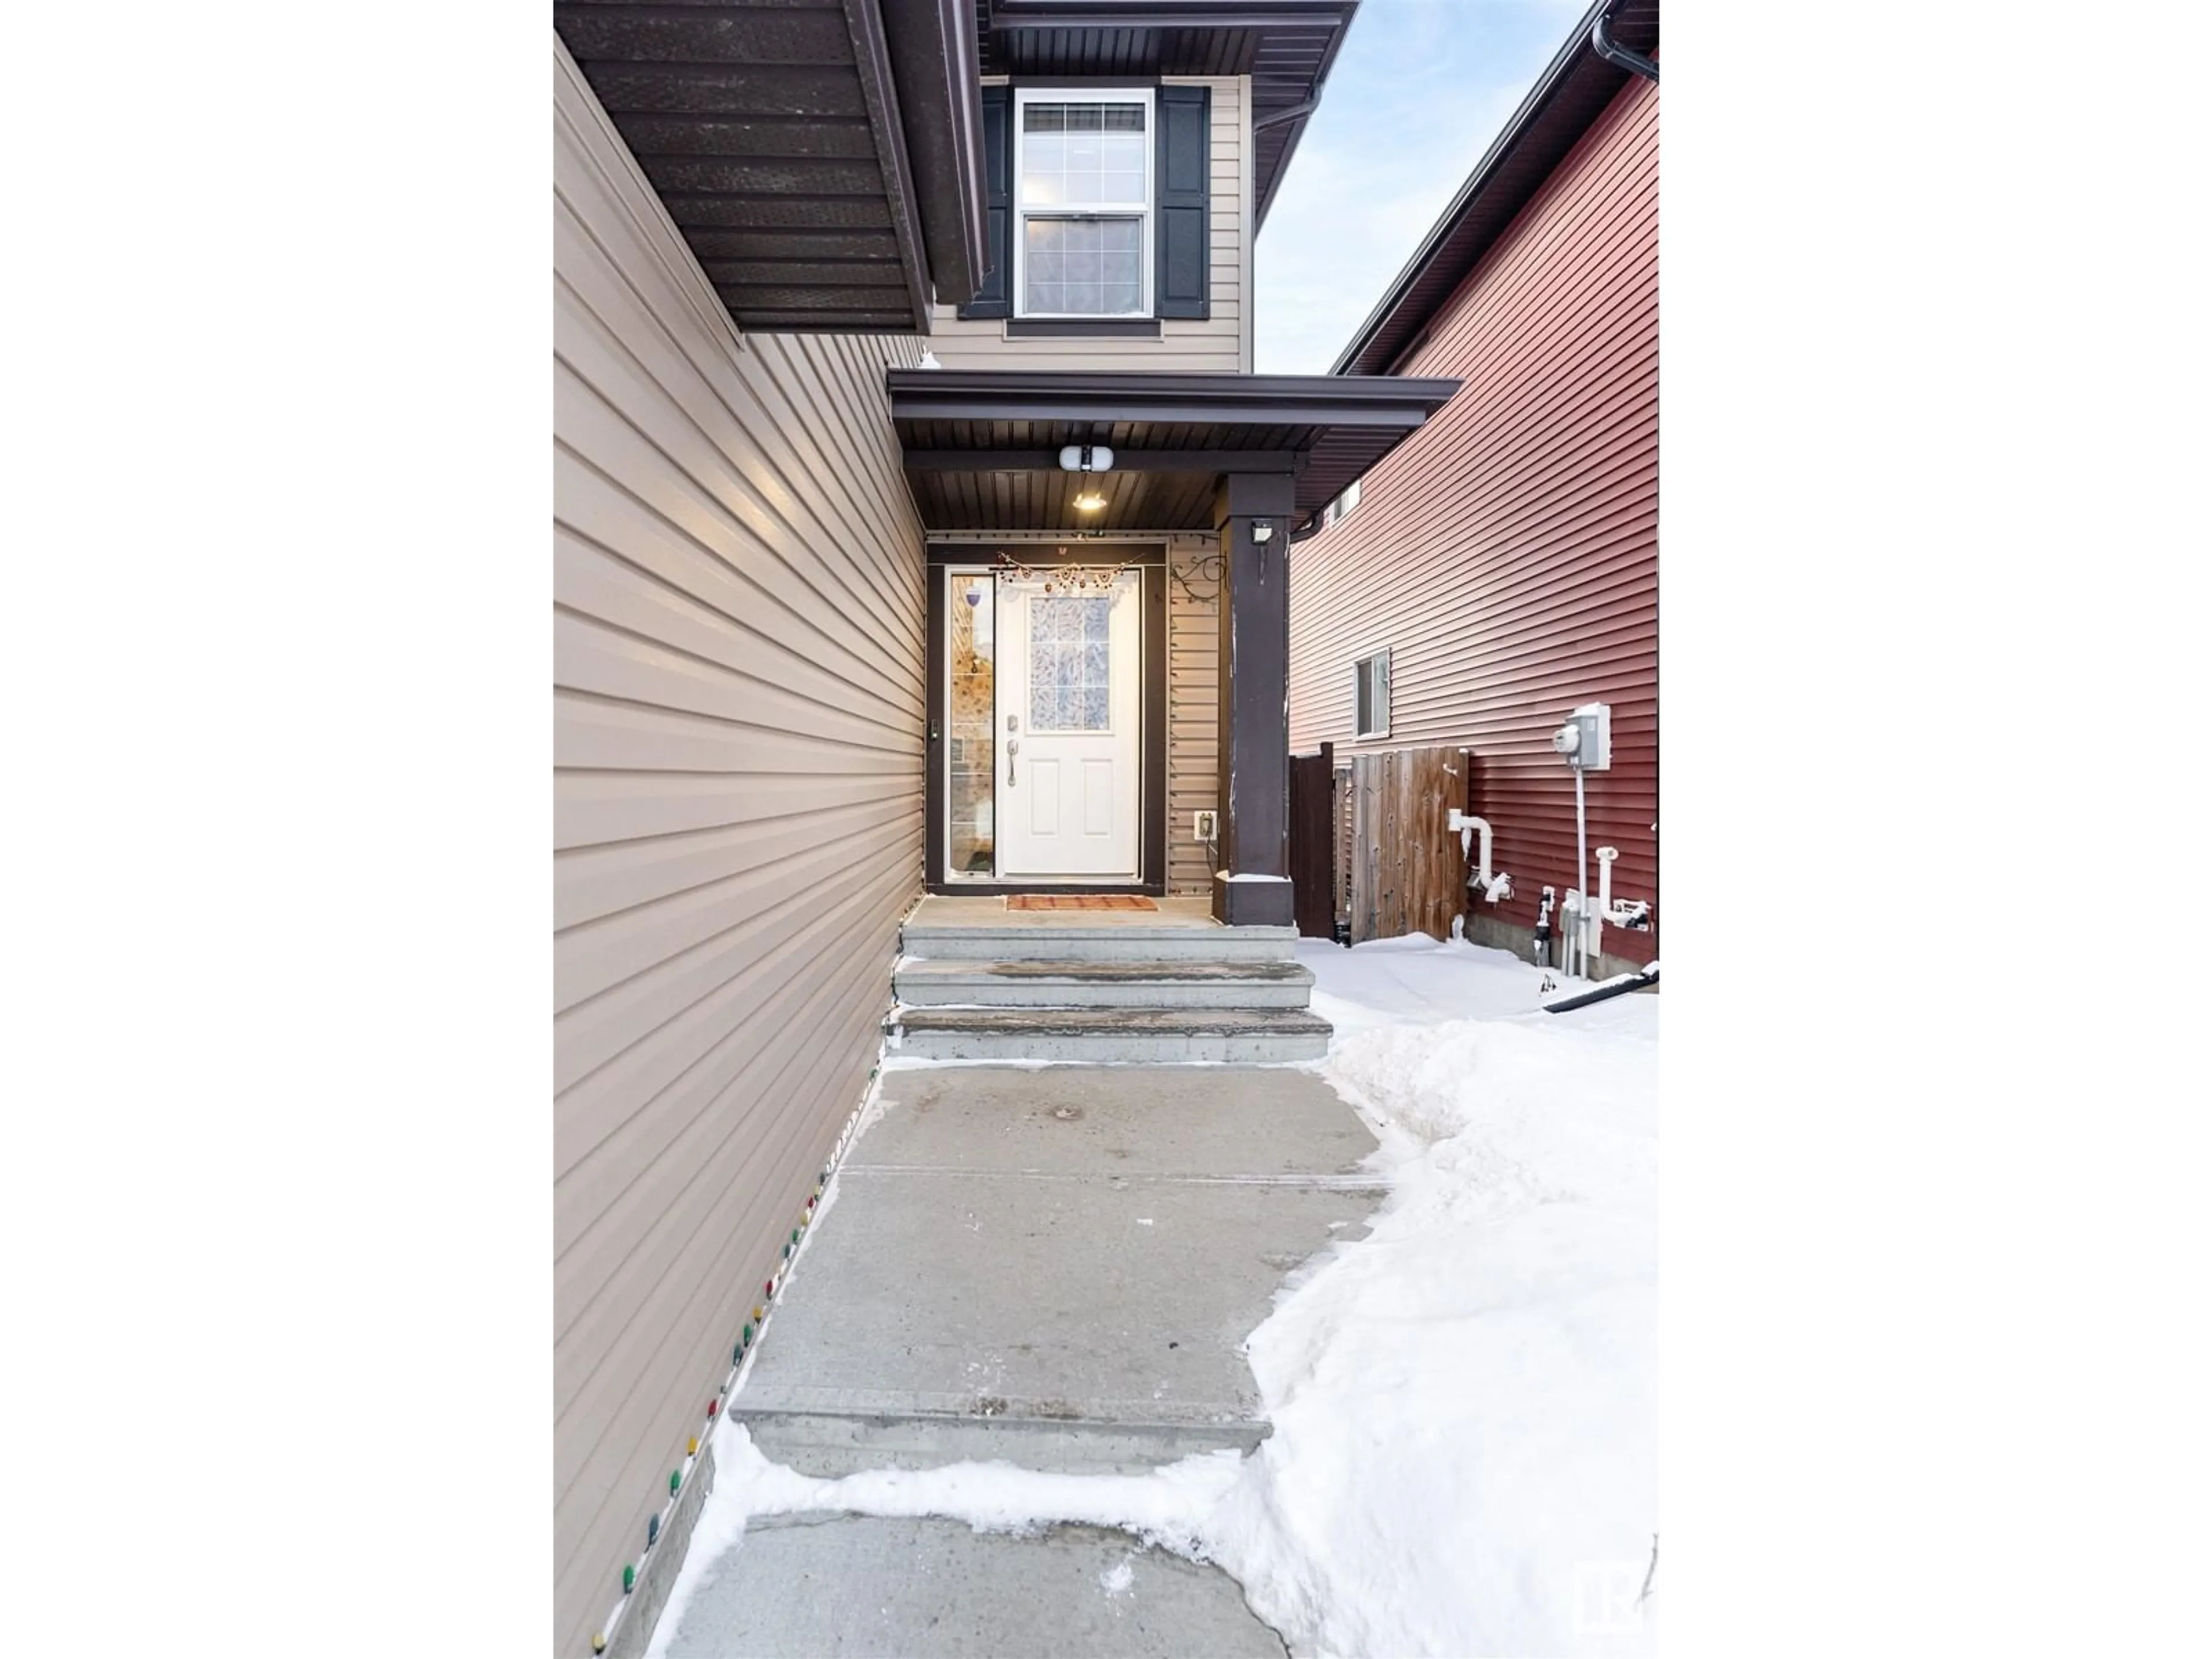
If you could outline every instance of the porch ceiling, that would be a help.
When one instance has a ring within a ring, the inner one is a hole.
[[[1370,377],[895,369],[888,372],[892,418],[904,453],[908,479],[924,524],[932,529],[1152,532],[1211,530],[1216,486],[1224,471],[1289,471],[1294,477],[1295,519],[1305,520],[1414,431],[1459,389],[1456,380]],[[1086,475],[1060,471],[1056,455],[1062,446],[1107,444],[1116,452],[1111,472]],[[1073,501],[1088,488],[1107,498],[1104,508],[1082,513]]]
[[[555,27],[736,323],[750,329],[928,331],[930,294],[947,302],[969,299],[988,268],[976,45],[967,0],[692,0],[679,5],[619,3],[619,0],[555,0]]]

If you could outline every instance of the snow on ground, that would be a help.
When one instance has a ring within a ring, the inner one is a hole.
[[[1365,1239],[1341,1243],[1291,1282],[1249,1346],[1274,1428],[1214,1529],[1215,1558],[1243,1581],[1252,1605],[1302,1652],[1338,1655],[1606,1655],[1650,1652],[1656,1644],[1656,1591],[1639,1607],[1656,1528],[1656,1334],[1657,998],[1635,994],[1560,1016],[1537,1009],[1542,974],[1508,953],[1415,937],[1353,948],[1302,943],[1299,956],[1316,974],[1316,1006],[1339,1030],[1322,1071],[1376,1128],[1392,1191]]]
[[[1029,1530],[1059,1520],[1119,1527],[1156,1546],[1223,1566],[1296,1654],[1377,1659],[1413,1656],[1640,1656],[1656,1648],[1656,1328],[1657,999],[1638,994],[1560,1016],[1540,1012],[1541,973],[1505,952],[1415,937],[1352,949],[1302,941],[1298,955],[1317,975],[1314,1005],[1338,1030],[1321,1072],[1366,1118],[1383,1144],[1371,1163],[1391,1188],[1366,1237],[1336,1243],[1293,1276],[1248,1346],[1274,1432],[1250,1458],[1216,1452],[1141,1476],[1046,1474],[994,1462],[815,1480],[768,1462],[726,1417],[716,1433],[717,1478],[648,1656],[664,1654],[698,1577],[741,1538],[748,1517],[817,1510],[962,1519],[983,1530]]]

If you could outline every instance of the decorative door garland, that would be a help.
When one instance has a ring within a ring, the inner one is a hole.
[[[1137,567],[1136,561],[1125,561],[1112,567],[1060,565],[1042,568],[1028,566],[1004,550],[998,555],[997,572],[1017,580],[1042,582],[1046,595],[1109,594],[1121,574]],[[1054,550],[1064,555],[1068,550],[1062,546]]]

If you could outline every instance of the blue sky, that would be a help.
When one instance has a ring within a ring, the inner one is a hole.
[[[1324,373],[1379,299],[1585,9],[1588,0],[1364,0],[1326,83],[1321,108],[1304,133],[1255,249],[1255,368],[1261,373]]]

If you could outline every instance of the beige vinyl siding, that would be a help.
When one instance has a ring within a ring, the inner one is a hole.
[[[1169,623],[1168,888],[1174,894],[1211,896],[1212,882],[1208,851],[1193,835],[1195,811],[1218,808],[1219,550],[1215,538],[1177,538],[1170,544]]]
[[[556,1652],[586,1656],[727,1364],[731,1346],[876,1058],[899,915],[920,886],[924,647],[921,542],[888,420],[884,368],[919,358],[914,338],[751,336],[742,341],[557,40],[555,143],[555,1527]]]
[[[1116,369],[1224,373],[1249,372],[1251,354],[1245,318],[1249,302],[1245,228],[1250,218],[1250,147],[1245,109],[1248,80],[1240,76],[1161,78],[1167,84],[1205,85],[1212,88],[1211,112],[1211,315],[1204,320],[1163,319],[1159,340],[1008,338],[1004,320],[962,321],[953,306],[934,307],[929,348],[948,369]]]

